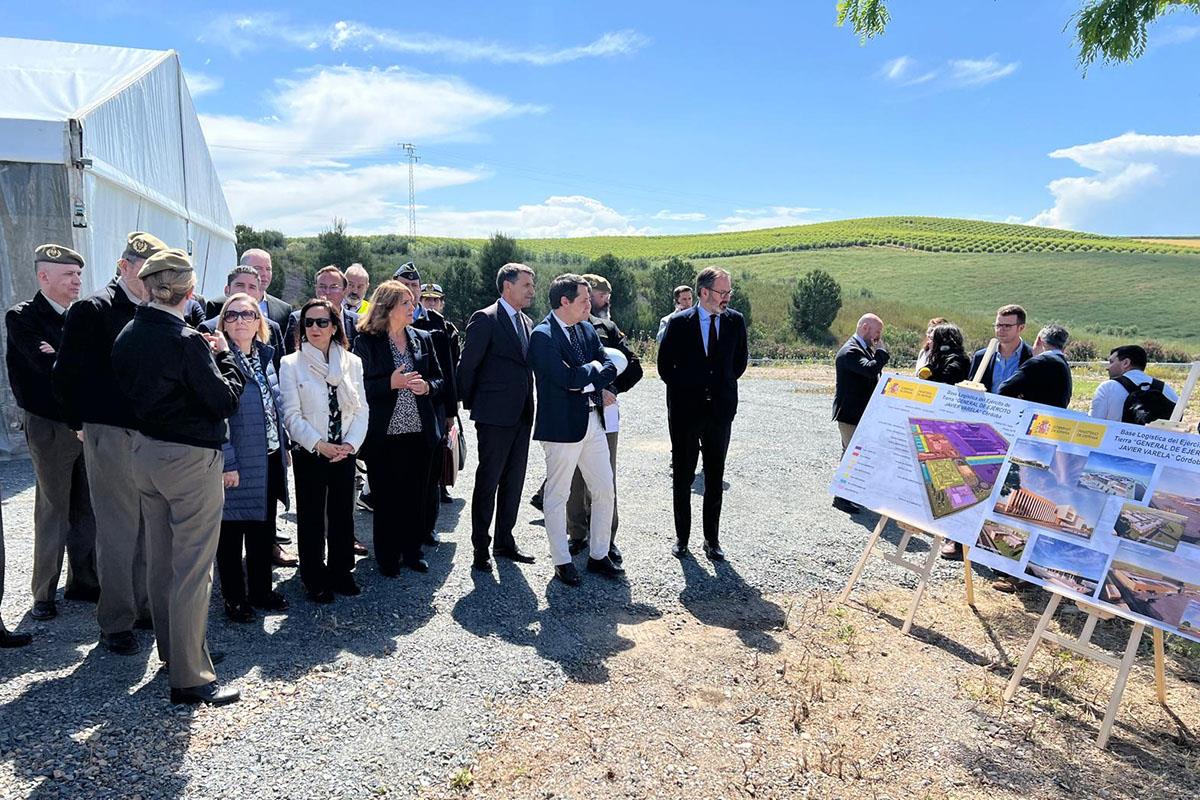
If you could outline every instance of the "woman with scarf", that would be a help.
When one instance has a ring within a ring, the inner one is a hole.
[[[364,401],[362,362],[349,349],[340,311],[330,301],[321,298],[308,301],[301,309],[296,327],[296,352],[284,357],[279,368],[285,428],[293,444],[293,464],[297,502],[297,535],[301,578],[310,599],[319,603],[333,602],[334,594],[357,595],[360,591],[352,575],[354,560],[353,548],[355,456],[367,435],[368,411]]]
[[[272,589],[272,559],[276,530],[276,503],[281,500],[287,503],[286,474],[287,438],[282,421],[282,405],[268,327],[256,300],[243,292],[227,298],[215,324],[229,342],[229,350],[246,383],[236,412],[229,420],[229,438],[223,447],[225,502],[216,559],[226,616],[234,622],[249,623],[257,619],[255,608],[277,612],[289,608],[283,596]],[[245,551],[245,574],[242,563],[243,547]]]
[[[353,347],[362,360],[366,395],[370,416],[365,454],[370,484],[375,488],[373,521],[374,551],[380,573],[390,578],[398,574],[400,565],[424,573],[430,568],[422,556],[422,541],[434,522],[427,517],[432,506],[424,501],[439,476],[434,470],[434,456],[443,434],[435,408],[443,386],[443,374],[434,352],[431,334],[412,326],[415,303],[413,292],[401,281],[389,280],[379,285],[371,299],[368,315],[359,322],[359,334]]]

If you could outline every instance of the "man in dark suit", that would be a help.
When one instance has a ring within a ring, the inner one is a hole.
[[[691,486],[701,448],[703,452],[704,491],[703,512],[704,552],[712,560],[724,560],[719,534],[725,460],[738,400],[737,382],[748,364],[747,332],[743,315],[727,307],[733,291],[730,274],[721,268],[704,268],[697,278],[698,305],[671,316],[658,351],[657,365],[660,378],[666,383],[668,420],[672,449],[673,500],[676,541],[673,551],[678,558],[686,557],[691,524]]]
[[[592,497],[588,570],[612,577],[624,571],[609,559],[611,521],[615,498],[615,487],[604,426],[604,389],[616,378],[617,370],[588,319],[591,308],[589,284],[580,276],[568,273],[555,278],[548,293],[552,310],[530,335],[529,356],[537,382],[538,404],[534,438],[541,441],[545,455],[547,476],[544,497],[545,524],[557,579],[573,587],[582,581],[572,562],[568,543],[566,507],[574,474],[578,467]]]
[[[1020,366],[1014,374],[997,387],[997,393],[1005,396],[1021,398],[1029,401],[1062,408],[1068,408],[1072,393],[1072,377],[1070,367],[1063,350],[1069,338],[1069,332],[1061,325],[1051,324],[1042,328],[1038,335],[1033,348],[1033,356]]]
[[[414,263],[410,261],[395,270],[392,277],[408,287],[417,301],[414,311],[412,327],[430,332],[435,355],[444,375],[439,403],[435,404],[439,427],[443,434],[443,441],[434,449],[434,461],[431,467],[432,474],[440,476],[445,449],[445,433],[450,428],[446,421],[457,415],[458,405],[457,389],[453,366],[456,362],[448,323],[441,314],[425,306],[420,300],[422,296],[421,277]],[[440,489],[437,481],[430,481],[425,500],[427,507],[428,530],[424,532],[425,544],[436,545],[441,541],[435,530],[440,504]]]
[[[88,493],[83,446],[67,421],[67,414],[52,391],[52,368],[61,343],[66,309],[80,294],[84,261],[77,252],[59,244],[44,244],[35,250],[34,259],[39,290],[32,300],[18,304],[6,312],[7,345],[6,360],[11,389],[24,415],[24,428],[36,478],[34,516],[33,619],[48,620],[57,616],[56,594],[65,551],[69,557],[65,598],[95,602],[100,594],[95,563],[95,522]]]
[[[220,305],[215,307],[210,303],[208,307],[211,312],[209,316],[197,329],[210,333],[216,333],[218,320],[225,301],[234,294],[245,293],[258,300],[260,313],[264,313],[262,309],[264,300],[259,273],[254,267],[240,265],[229,272]],[[266,319],[270,339],[269,343],[274,350],[273,360],[277,370],[283,354],[283,335],[279,326],[271,318]]]
[[[344,297],[347,284],[345,276],[337,266],[329,265],[319,269],[314,277],[314,291],[317,298],[327,299],[338,309],[342,310],[344,330],[352,350],[357,335],[358,315],[344,307]],[[286,355],[296,351],[300,310],[291,311],[284,329],[284,342]]]
[[[836,383],[833,404],[833,420],[837,422],[844,454],[874,390],[882,371],[891,358],[882,341],[883,322],[876,314],[867,313],[859,319],[855,334],[848,339],[839,350],[835,358]],[[861,507],[840,497],[834,497],[834,508],[853,514],[862,511]]]
[[[997,352],[986,368],[981,381],[989,392],[995,392],[999,385],[1013,375],[1020,366],[1033,356],[1033,350],[1021,339],[1026,323],[1026,313],[1022,306],[1010,304],[998,309],[994,325],[995,337],[999,344]],[[974,352],[968,376],[972,381],[986,352],[986,347]]]
[[[260,310],[283,331],[287,330],[289,316],[292,312],[292,305],[266,292],[273,278],[272,260],[269,252],[261,249],[253,248],[245,251],[239,261],[239,266],[248,266],[257,270],[262,294],[260,301]],[[208,301],[206,307],[206,318],[215,317],[223,306],[226,297],[219,297]],[[279,353],[281,349],[277,348],[275,352]]]
[[[513,534],[524,481],[534,412],[533,377],[527,355],[532,321],[522,312],[534,300],[534,271],[524,264],[508,263],[497,274],[498,302],[473,313],[465,332],[465,342],[457,370],[457,388],[464,408],[469,409],[476,428],[478,461],[471,507],[474,568],[490,571],[489,530],[495,510],[494,555],[523,563],[531,563],[535,560],[518,549]]]

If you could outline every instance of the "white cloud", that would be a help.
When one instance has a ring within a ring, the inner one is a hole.
[[[211,76],[205,73],[188,70],[184,69],[184,74],[185,80],[190,93],[193,98],[217,91],[223,86],[223,80],[217,77]]]
[[[776,206],[756,209],[738,209],[733,214],[718,221],[717,231],[740,231],[808,224],[819,221],[809,217],[820,208]]]
[[[1012,74],[1019,68],[1019,62],[1002,63],[993,55],[983,59],[962,59],[952,60],[948,62],[950,80],[958,86],[975,86],[989,83]]]
[[[1200,26],[1179,25],[1169,28],[1157,33],[1150,38],[1151,46],[1167,46],[1187,43],[1200,38]]]
[[[695,221],[701,221],[707,219],[707,215],[701,212],[672,212],[666,208],[653,215],[653,219],[672,221],[690,222]]]
[[[1196,186],[1200,186],[1200,135],[1146,135],[1130,132],[1107,140],[1055,150],[1049,157],[1071,160],[1094,175],[1057,178],[1047,186],[1055,201],[1053,206],[1035,215],[1028,224],[1116,234],[1153,234],[1192,233],[1197,231],[1194,195]]]
[[[414,55],[438,56],[454,61],[481,61],[549,66],[587,58],[608,57],[633,53],[649,43],[647,38],[633,30],[608,31],[587,44],[561,48],[515,46],[492,41],[459,39],[426,33],[381,28],[353,21],[339,21],[327,26],[297,26],[282,14],[223,15],[215,18],[206,28],[200,40],[221,44],[235,52],[242,52],[260,44],[264,38],[295,47],[312,50],[327,48],[334,50],[350,48]]]
[[[486,237],[498,231],[519,238],[549,238],[591,236],[648,235],[656,233],[652,228],[634,226],[629,217],[590,197],[573,195],[569,196],[551,196],[541,203],[524,205],[512,210],[485,210],[465,211],[428,209],[418,213],[417,225],[420,234],[462,237]]]
[[[886,62],[880,70],[881,76],[892,81],[899,81],[903,79],[915,63],[914,59],[908,56],[901,56]]]

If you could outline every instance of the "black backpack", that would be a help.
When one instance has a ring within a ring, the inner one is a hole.
[[[1159,419],[1169,419],[1175,411],[1175,403],[1167,398],[1163,390],[1166,385],[1160,380],[1152,378],[1149,383],[1137,384],[1123,375],[1115,378],[1129,393],[1123,404],[1122,422],[1143,425]]]

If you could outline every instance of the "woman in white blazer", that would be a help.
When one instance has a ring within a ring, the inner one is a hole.
[[[349,350],[340,312],[326,299],[312,299],[301,308],[297,330],[297,351],[281,359],[280,382],[285,427],[293,446],[293,466],[296,492],[298,552],[301,578],[310,599],[319,603],[333,602],[334,594],[357,595],[360,591],[352,575],[354,565],[353,532],[355,457],[367,434],[368,418],[361,360]]]

